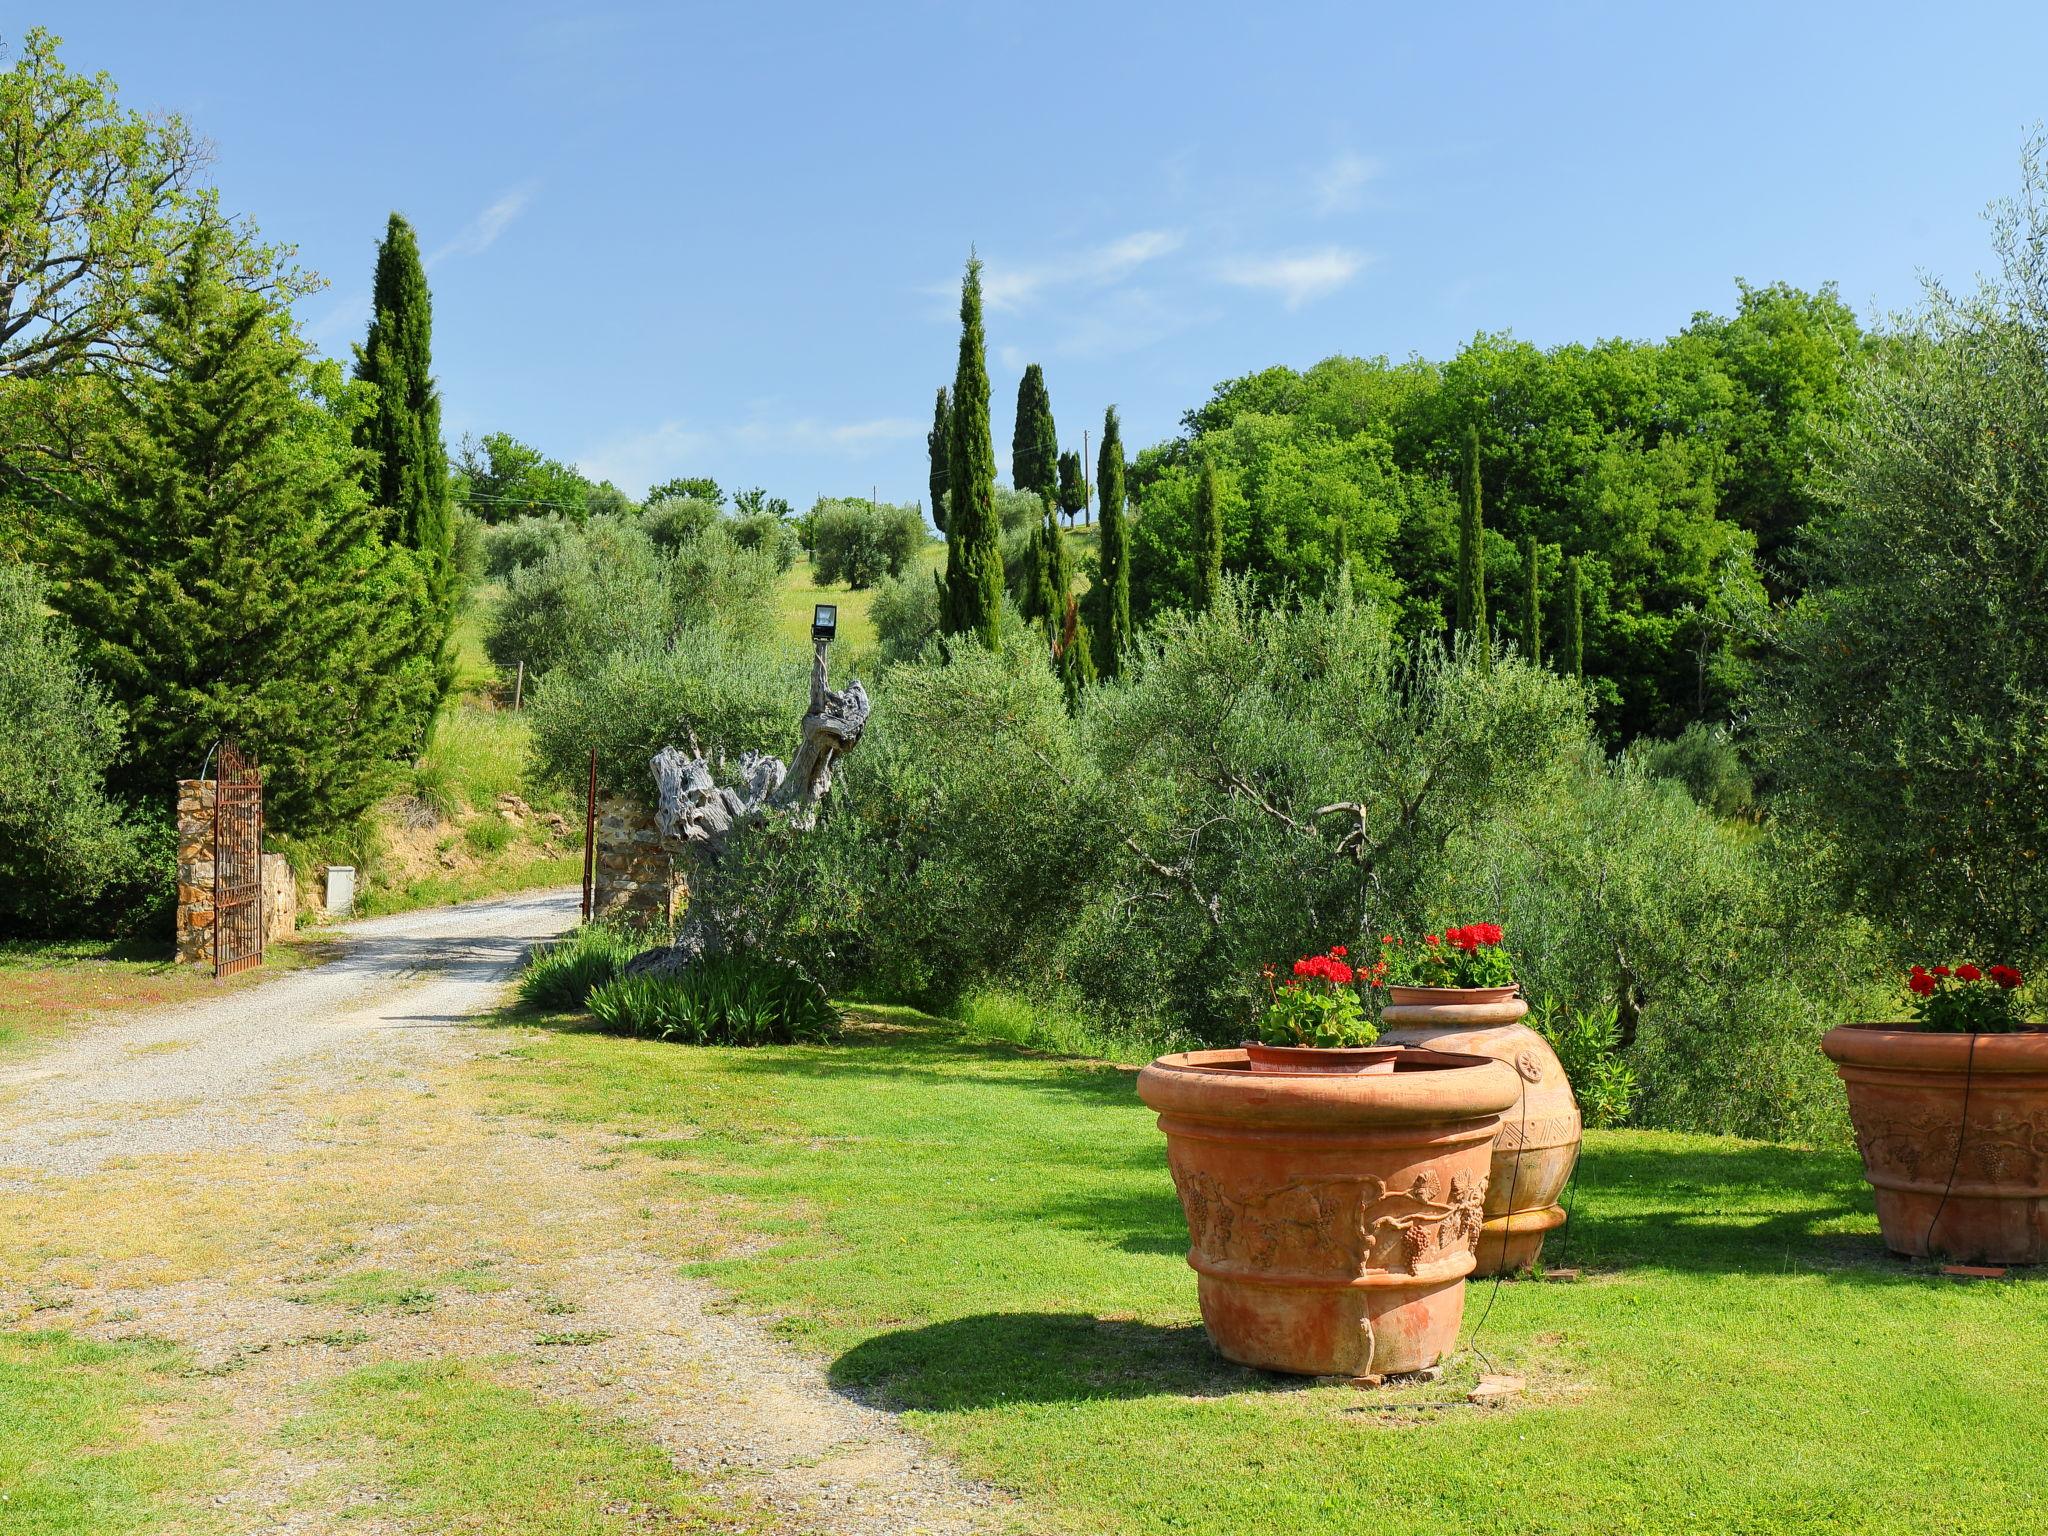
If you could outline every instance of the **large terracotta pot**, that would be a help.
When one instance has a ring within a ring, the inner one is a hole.
[[[1850,1112],[1885,1243],[1898,1254],[1997,1264],[2048,1263],[2048,1029],[1977,1035],[1923,1032],[1912,1024],[1861,1024],[1836,1027],[1821,1042],[1846,1085]]]
[[[1313,1375],[1373,1376],[1415,1371],[1434,1364],[1454,1347],[1481,1220],[1492,1144],[1501,1111],[1518,1098],[1513,1072],[1481,1057],[1404,1050],[1391,1073],[1253,1073],[1241,1048],[1164,1055],[1141,1072],[1137,1090],[1168,1138],[1168,1162],[1187,1217],[1203,1322],[1215,1347],[1230,1360],[1257,1367]]]
[[[1475,1278],[1530,1269],[1539,1259],[1546,1234],[1564,1224],[1565,1212],[1557,1202],[1575,1166],[1582,1138],[1581,1114],[1560,1061],[1540,1034],[1520,1022],[1529,1011],[1516,986],[1472,989],[1392,987],[1382,1013],[1382,1042],[1487,1056],[1515,1068],[1522,1092],[1503,1115],[1496,1141]]]

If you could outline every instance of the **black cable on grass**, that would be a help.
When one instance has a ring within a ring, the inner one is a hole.
[[[1512,1229],[1515,1196],[1518,1184],[1520,1163],[1526,1152],[1526,1096],[1528,1083],[1517,1073],[1520,1085],[1518,1115],[1519,1119],[1517,1152],[1513,1162],[1501,1241],[1502,1254],[1485,1307],[1466,1339],[1465,1347],[1477,1355],[1489,1371],[1496,1371],[1495,1363],[1477,1345],[1476,1341],[1490,1314],[1506,1272],[1508,1252],[1507,1245]]]
[[[1569,1256],[1573,1233],[1576,1201],[1581,1183],[1580,1174],[1583,1164],[1584,1152],[1582,1139],[1580,1148],[1575,1155],[1565,1194],[1566,1236],[1561,1242],[1560,1251],[1556,1268],[1561,1270],[1569,1267]]]
[[[1978,1033],[1972,1031],[1966,1062],[1966,1072],[1959,1126],[1954,1156],[1942,1195],[1928,1224],[1923,1240],[1923,1249],[1927,1250],[1927,1257],[1933,1260],[1932,1235],[1953,1189],[1967,1135],[1967,1118],[1973,1079],[1975,1049],[1979,1038]]]

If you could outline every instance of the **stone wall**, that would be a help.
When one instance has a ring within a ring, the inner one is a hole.
[[[643,926],[670,926],[680,915],[687,898],[687,887],[656,831],[654,807],[628,797],[605,793],[598,798],[592,905],[593,916]]]
[[[180,780],[178,790],[176,954],[179,962],[212,964],[214,911],[212,901],[215,783],[211,780]],[[296,883],[287,859],[281,854],[265,853],[262,857],[265,946],[289,936],[296,926],[297,904]]]

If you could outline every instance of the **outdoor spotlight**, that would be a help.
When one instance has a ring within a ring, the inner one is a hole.
[[[814,608],[813,626],[812,631],[814,641],[821,644],[828,643],[835,637],[837,617],[837,606],[830,604],[817,604]]]

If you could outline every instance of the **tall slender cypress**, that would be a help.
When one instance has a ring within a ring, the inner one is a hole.
[[[1057,499],[1059,511],[1069,520],[1081,513],[1085,507],[1087,498],[1084,466],[1080,452],[1069,450],[1059,454],[1057,462]]]
[[[1580,556],[1573,555],[1566,562],[1566,665],[1574,677],[1584,678],[1583,627],[1583,576]]]
[[[1116,407],[1110,405],[1105,414],[1103,439],[1098,457],[1097,490],[1099,501],[1099,562],[1101,578],[1093,627],[1098,674],[1105,677],[1115,675],[1121,654],[1131,639],[1129,556],[1124,532],[1125,466]]]
[[[1206,612],[1214,608],[1221,592],[1223,549],[1223,520],[1216,472],[1213,464],[1204,461],[1198,484],[1196,500],[1196,517],[1198,540],[1195,598],[1198,610]]]
[[[1536,538],[1531,533],[1526,540],[1526,573],[1524,598],[1523,633],[1524,652],[1530,663],[1541,663],[1539,573],[1539,553]]]
[[[1456,629],[1473,637],[1483,651],[1491,645],[1486,609],[1484,533],[1481,506],[1478,433],[1475,428],[1468,428],[1460,487],[1460,513],[1456,608]]]
[[[927,436],[929,464],[929,484],[933,524],[942,533],[948,529],[947,505],[949,438],[951,429],[949,391],[942,385],[937,391],[933,424]]]
[[[995,464],[989,417],[989,391],[982,312],[981,262],[971,255],[963,282],[961,304],[962,327],[954,386],[948,460],[948,633],[976,633],[991,650],[999,645],[1004,572],[1000,549],[1000,529],[994,503]]]
[[[1033,363],[1027,366],[1019,385],[1012,449],[1012,483],[1015,489],[1038,493],[1051,506],[1058,498],[1058,443],[1049,397],[1040,364]]]
[[[377,253],[372,292],[373,317],[364,344],[356,351],[356,376],[377,386],[376,408],[357,426],[357,445],[370,453],[364,467],[364,487],[388,515],[387,537],[418,552],[423,573],[437,604],[452,605],[452,550],[446,449],[441,437],[439,400],[431,374],[431,299],[413,228],[394,211]]]

